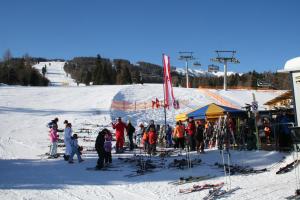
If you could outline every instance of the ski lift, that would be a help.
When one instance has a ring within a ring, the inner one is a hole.
[[[193,63],[193,66],[199,66],[200,68],[201,64],[201,63],[197,61]]]

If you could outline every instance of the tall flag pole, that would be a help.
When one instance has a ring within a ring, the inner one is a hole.
[[[164,75],[164,101],[165,107],[170,108],[170,106],[173,107],[176,105],[173,91],[171,75],[170,72],[171,72],[170,61],[170,57],[164,54],[163,53],[163,57]]]
[[[163,70],[163,86],[164,102],[164,106],[163,104],[164,109],[164,113],[165,129],[165,135],[167,132],[167,127],[166,112],[166,94],[165,90],[166,92],[165,87],[165,77],[164,79],[165,75],[165,70]],[[163,53],[162,55],[162,60],[163,68],[165,68],[164,62],[164,58],[165,56]]]

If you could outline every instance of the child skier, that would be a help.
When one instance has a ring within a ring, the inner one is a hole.
[[[74,163],[73,160],[74,155],[76,154],[78,159],[78,161],[79,163],[84,161],[81,157],[79,149],[78,141],[78,137],[77,134],[76,135],[75,133],[71,139],[71,143],[70,141],[72,150],[69,160],[69,163]]]
[[[112,136],[111,132],[107,129],[102,130],[104,131],[104,149],[105,151],[104,156],[104,160],[105,164],[112,163],[112,157],[111,153],[112,147]]]
[[[54,123],[51,128],[50,131],[50,135],[49,133],[51,143],[50,148],[50,154],[49,158],[56,158],[58,157],[57,152],[57,144],[59,136],[58,137],[57,130],[57,125]]]

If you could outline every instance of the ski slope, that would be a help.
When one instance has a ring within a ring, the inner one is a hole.
[[[196,184],[224,182],[224,174],[221,169],[214,167],[214,162],[221,162],[221,157],[218,150],[211,150],[204,154],[192,153],[192,157],[202,159],[202,164],[191,169],[182,170],[163,168],[158,171],[147,175],[130,178],[124,176],[135,170],[134,165],[120,161],[118,157],[132,157],[134,152],[119,155],[113,154],[113,163],[119,171],[86,171],[85,168],[95,166],[97,158],[96,152],[85,151],[83,155],[84,162],[80,164],[76,163],[71,165],[61,159],[49,160],[43,155],[49,151],[49,143],[47,123],[55,117],[59,118],[59,128],[63,128],[62,122],[66,119],[72,123],[74,132],[78,132],[82,128],[93,129],[90,133],[77,133],[81,136],[95,138],[98,130],[104,127],[111,129],[110,124],[117,116],[123,117],[124,121],[131,120],[135,127],[141,122],[147,122],[152,119],[161,124],[164,120],[164,109],[128,111],[111,110],[112,101],[147,102],[156,98],[163,99],[162,86],[157,84],[110,86],[69,87],[65,84],[52,84],[55,86],[40,87],[0,86],[0,199],[73,199],[103,199],[122,200],[126,199],[137,200],[143,199],[180,200],[201,199],[208,194],[207,190],[184,195],[178,193],[178,189],[191,187],[195,182],[179,186],[167,184],[183,176],[196,176],[209,174],[216,177]],[[239,190],[225,199],[264,199],[269,200],[282,199],[294,193],[296,186],[295,172],[275,176],[276,171],[293,159],[292,155],[278,152],[256,151],[231,151],[231,163],[258,168],[268,167],[268,172],[246,176],[236,174],[231,177],[231,187],[240,186]],[[217,102],[214,98],[207,96],[197,89],[174,88],[175,97],[186,102],[177,110],[167,112],[167,122],[173,124],[176,113],[188,111],[212,102]],[[235,91],[225,91],[211,90],[234,103],[241,106],[252,101],[252,92],[256,92],[257,101],[261,105],[281,92]],[[65,76],[62,63],[56,62],[51,62],[51,66],[47,67],[48,77],[52,83],[69,83],[68,86],[73,86],[73,80]],[[87,148],[93,148],[94,142],[86,141],[79,139],[79,143]],[[176,154],[165,161],[167,166],[174,158],[180,159],[185,158],[184,152],[181,157]],[[287,158],[281,163],[277,163],[283,156]],[[159,156],[152,159],[160,163]],[[63,152],[64,148],[59,148],[59,152]],[[44,67],[42,63],[36,67]]]
[[[70,77],[70,75],[65,72],[64,69],[65,62],[54,62],[52,61],[48,62],[40,62],[32,67],[38,69],[41,74],[42,72],[42,68],[45,67],[46,67],[47,71],[45,75],[50,81],[50,85],[53,86],[77,86],[76,82]],[[81,86],[83,85],[82,83]]]

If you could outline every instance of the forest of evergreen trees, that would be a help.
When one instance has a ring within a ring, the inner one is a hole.
[[[97,57],[76,57],[66,63],[65,67],[65,71],[70,74],[78,83],[84,83],[88,85],[91,83],[95,85],[112,84],[121,84],[144,83],[162,83],[163,75],[163,70],[161,66],[145,62],[139,62],[135,64],[130,63],[128,60],[118,59],[110,60],[106,58],[102,58],[98,54]],[[271,84],[267,88],[278,89],[290,89],[290,83],[288,74],[269,72],[257,73],[259,72],[254,71],[253,71],[239,75],[238,73],[228,76],[227,80],[228,82],[228,87],[234,87],[259,88],[257,84],[258,81],[263,81]],[[214,87],[219,88],[223,86],[223,77],[209,76],[203,77],[190,77],[190,87]],[[176,72],[174,66],[172,72],[171,71],[173,85],[185,87],[186,83],[186,77]]]
[[[123,59],[117,59],[111,60],[98,55],[95,57],[76,57],[71,60],[67,61],[64,67],[65,71],[78,83],[84,83],[87,85],[109,85],[116,84],[120,85],[124,84],[141,83],[163,83],[163,68],[160,66],[155,64],[144,62],[138,62],[134,64],[130,63],[130,61]],[[49,60],[42,58],[33,58],[26,55],[21,58],[13,58],[8,50],[4,55],[2,60],[0,63],[0,83],[11,85],[38,86],[48,86],[49,80],[42,76],[38,71],[31,67],[36,63]],[[242,74],[238,74],[238,73],[228,76],[228,87],[251,88],[255,89],[260,87],[256,84],[260,81],[262,81],[269,83],[269,88],[276,89],[290,89],[290,82],[288,74],[269,72],[257,73],[259,72],[254,71]],[[190,87],[194,88],[199,87],[221,88],[223,84],[223,77],[210,76],[196,77],[190,76]],[[185,75],[179,74],[173,66],[171,71],[172,79],[173,86],[186,86],[186,80]]]
[[[42,76],[38,71],[38,70],[33,68],[32,66],[33,64],[45,60],[42,58],[31,58],[27,55],[21,58],[12,58],[9,52],[7,52],[4,56],[2,61],[0,63],[0,83],[11,85],[35,86],[47,86],[49,82],[49,80]]]

